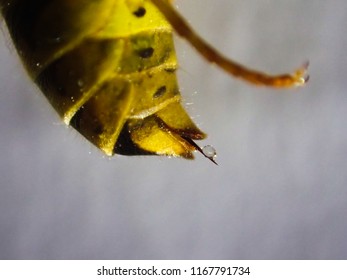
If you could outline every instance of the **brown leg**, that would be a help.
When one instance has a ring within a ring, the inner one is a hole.
[[[204,58],[218,66],[228,73],[236,77],[240,78],[257,85],[264,85],[273,87],[284,88],[300,86],[306,83],[309,77],[306,73],[308,65],[308,62],[291,74],[273,75],[275,76],[270,75],[250,69],[227,58],[221,54],[202,39],[188,24],[185,20],[173,7],[167,0],[152,0],[153,4],[159,9],[180,36],[186,39]]]

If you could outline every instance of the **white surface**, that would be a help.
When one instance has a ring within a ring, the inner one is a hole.
[[[345,26],[347,18],[347,2],[343,0],[328,1],[318,0],[216,0],[212,6],[209,0],[177,0],[179,8],[199,33],[230,56],[248,65],[274,73],[290,71],[309,58],[311,79],[307,87],[298,90],[278,91],[265,88],[256,88],[229,77],[204,61],[179,39],[177,49],[182,68],[179,74],[186,103],[194,102],[189,109],[209,138],[199,145],[212,144],[218,151],[218,167],[198,154],[195,161],[154,157],[116,157],[108,160],[70,128],[64,127],[39,91],[29,82],[14,52],[7,47],[8,41],[0,38],[0,258],[9,259],[43,258],[64,259],[207,259],[347,259],[347,101],[346,84],[347,64]]]

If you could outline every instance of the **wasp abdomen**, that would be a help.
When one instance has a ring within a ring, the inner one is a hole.
[[[97,1],[83,0],[48,1],[40,0],[13,0],[7,8],[3,9],[8,25],[15,22],[10,31],[28,71],[66,124],[70,124],[90,141],[108,155],[115,153],[126,154],[159,154],[179,156],[190,158],[195,149],[186,138],[201,139],[205,136],[192,122],[180,104],[180,96],[175,73],[177,66],[171,27],[160,13],[150,1],[136,0],[101,0]],[[30,15],[26,15],[27,10],[36,10]]]

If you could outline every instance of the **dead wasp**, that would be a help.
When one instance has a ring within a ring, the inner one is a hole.
[[[202,139],[207,136],[194,124],[180,103],[181,97],[176,77],[177,63],[173,39],[173,30],[188,41],[206,60],[217,65],[229,74],[255,84],[276,87],[288,87],[304,85],[307,80],[305,65],[292,74],[272,76],[249,69],[226,58],[205,42],[197,35],[174,8],[170,0],[9,0],[0,0],[1,11],[15,46],[29,74],[67,125],[71,125],[93,144],[110,156],[116,153],[126,155],[161,155],[193,158],[192,151],[199,151],[212,160],[214,153],[204,151],[193,141]]]

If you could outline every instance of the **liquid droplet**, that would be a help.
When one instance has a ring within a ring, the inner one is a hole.
[[[209,145],[207,145],[202,148],[202,151],[205,156],[206,157],[212,160],[214,160],[215,159],[217,155],[216,150],[213,146]]]

